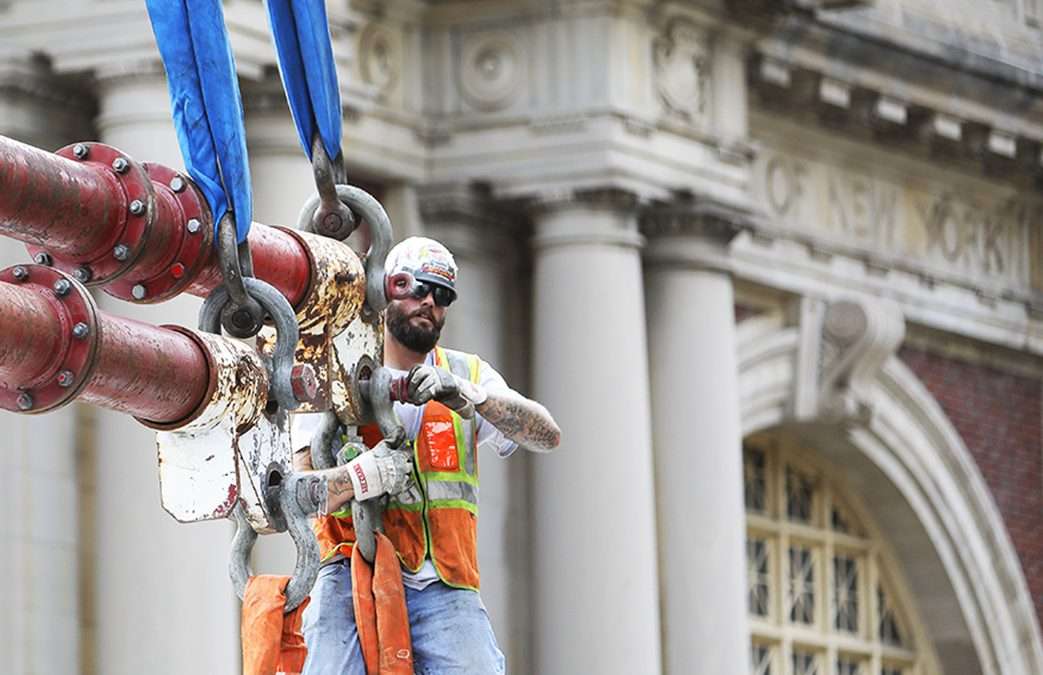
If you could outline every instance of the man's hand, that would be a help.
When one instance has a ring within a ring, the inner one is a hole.
[[[407,394],[410,402],[420,406],[433,399],[439,401],[465,418],[474,417],[475,406],[484,403],[488,396],[484,388],[457,376],[446,370],[428,365],[417,365],[412,368],[407,377]]]
[[[362,501],[385,494],[393,495],[404,491],[410,483],[412,468],[412,457],[408,451],[388,448],[382,441],[369,452],[364,452],[346,465],[353,489],[355,499]]]

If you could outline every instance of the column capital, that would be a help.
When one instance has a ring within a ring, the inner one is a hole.
[[[487,189],[468,183],[437,183],[416,187],[418,211],[425,230],[440,240],[456,254],[466,257],[475,257],[501,253],[508,248],[508,241],[519,226],[518,219],[511,210],[495,200]]]
[[[543,192],[536,197],[522,202],[535,221],[535,233],[532,245],[537,249],[574,245],[599,245],[641,249],[646,241],[637,228],[637,220],[641,199],[636,193],[615,187],[596,187],[570,188]]]
[[[144,56],[122,60],[107,61],[96,65],[93,72],[94,78],[99,84],[103,84],[114,81],[141,79],[149,80],[159,78],[166,79],[166,73],[162,62],[158,55],[152,56]]]
[[[736,207],[706,200],[695,200],[647,208],[641,215],[641,229],[650,242],[645,254],[646,262],[653,264],[680,265],[731,273],[729,246],[738,234],[752,227],[754,214]]]

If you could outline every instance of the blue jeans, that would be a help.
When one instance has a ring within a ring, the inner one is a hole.
[[[495,675],[505,673],[505,659],[496,642],[489,618],[477,592],[449,587],[438,580],[421,591],[405,588],[414,657],[414,667],[416,675]],[[311,594],[311,600],[303,615],[303,628],[308,654],[302,675],[365,675],[366,671],[355,624],[349,563],[343,561],[323,566]]]

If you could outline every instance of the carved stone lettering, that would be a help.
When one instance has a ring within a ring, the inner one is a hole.
[[[804,192],[802,182],[806,171],[798,162],[776,155],[769,160],[766,167],[766,193],[773,211],[778,216],[787,216],[794,203],[802,198]]]
[[[899,175],[877,174],[875,170],[858,171],[775,151],[765,151],[758,157],[753,192],[780,227],[820,240],[824,248],[834,247],[840,251],[860,250],[882,268],[898,267],[977,288],[1028,293],[1030,289],[1043,287],[1043,274],[1030,253],[1043,237],[1036,234],[1043,209],[1043,203],[1026,195],[997,196],[953,187],[939,181],[926,185],[922,174],[906,179]]]

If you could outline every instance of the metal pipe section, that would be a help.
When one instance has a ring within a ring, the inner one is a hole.
[[[193,334],[108,315],[97,310],[94,300],[82,285],[55,269],[39,265],[20,265],[0,271],[0,395],[0,408],[23,413],[40,413],[59,408],[75,398],[159,424],[176,424],[187,421],[204,408],[212,393],[213,370],[205,343]]]
[[[95,368],[80,398],[87,403],[129,414],[141,419],[163,425],[185,421],[200,407],[207,394],[210,378],[207,356],[198,342],[181,332],[103,313],[99,313],[101,342]]]
[[[0,136],[0,234],[24,242],[37,263],[52,265],[89,286],[101,286],[112,296],[135,303],[158,303],[184,292],[205,297],[223,281],[214,243],[213,219],[204,198],[188,177],[168,167],[152,163],[139,164],[116,148],[98,143],[77,143],[52,153]],[[312,261],[307,247],[296,234],[253,222],[249,238],[255,276],[278,288],[298,310],[310,288]]]
[[[99,250],[106,247],[127,205],[118,198],[119,187],[114,177],[90,165],[69,160],[0,135],[0,233],[32,245],[49,248],[55,254],[76,258],[91,257]]]

